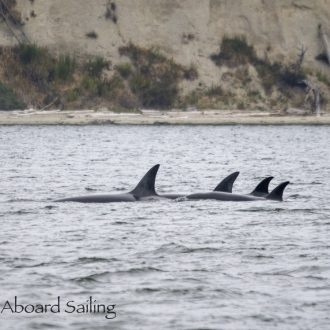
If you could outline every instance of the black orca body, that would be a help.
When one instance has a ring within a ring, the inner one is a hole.
[[[264,200],[264,198],[260,197],[254,197],[254,196],[229,193],[225,192],[211,191],[213,192],[197,193],[186,196],[187,199],[192,200],[197,200],[208,199],[224,201],[247,201]]]
[[[239,174],[239,172],[234,172],[221,181],[214,190],[215,191],[225,192],[230,193],[232,192],[232,188],[235,181]],[[185,194],[179,194],[169,193],[167,194],[159,194],[159,196],[169,199],[173,199],[182,198],[188,196]]]
[[[147,172],[135,188],[135,189],[130,192],[119,194],[110,194],[94,195],[82,196],[60,199],[55,202],[68,202],[91,203],[101,203],[124,202],[132,202],[157,198],[158,196],[155,191],[155,182],[156,176],[160,165],[155,165]]]
[[[228,176],[218,184],[218,185],[214,190],[214,191],[232,193],[232,191],[233,185],[237,178],[240,172],[234,172]],[[261,181],[255,188],[252,192],[247,195],[258,197],[266,197],[269,193],[269,184],[273,177],[267,177]]]
[[[282,201],[283,199],[283,193],[285,188],[289,183],[288,181],[280,184],[270,193],[268,191],[269,184],[273,177],[268,177],[261,181],[253,191],[249,194],[232,194],[232,188],[234,183],[240,172],[234,172],[221,181],[214,190],[210,192],[190,194],[191,195],[181,194],[166,194],[158,195],[155,190],[155,180],[160,165],[157,164],[150,169],[144,176],[135,188],[135,189],[127,193],[115,194],[90,195],[73,197],[56,200],[56,202],[68,202],[93,203],[131,202],[158,199],[175,199],[183,197],[189,200],[210,199],[224,201],[249,201],[266,200],[264,199]]]
[[[235,194],[224,192],[215,191],[202,193],[197,193],[186,196],[187,199],[192,200],[210,199],[214,200],[227,201],[249,201],[268,200],[283,201],[283,193],[285,188],[290,182],[286,181],[277,186],[273,191],[264,197],[252,196],[254,195]]]

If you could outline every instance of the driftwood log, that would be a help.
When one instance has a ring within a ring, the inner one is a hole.
[[[320,97],[320,88],[314,84],[307,80],[303,80],[303,83],[306,85],[307,89],[307,93],[305,98],[305,102],[307,102],[309,100],[311,104],[311,109],[312,113],[316,114],[316,116],[320,116],[321,112]]]

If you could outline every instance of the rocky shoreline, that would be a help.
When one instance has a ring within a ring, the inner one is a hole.
[[[285,115],[277,112],[228,110],[184,111],[170,110],[172,111],[145,110],[129,113],[119,113],[102,110],[103,111],[85,110],[49,110],[45,111],[31,110],[25,110],[21,111],[0,111],[0,125],[93,125],[97,124],[140,125],[330,125],[330,113],[325,113],[318,117],[317,116]]]

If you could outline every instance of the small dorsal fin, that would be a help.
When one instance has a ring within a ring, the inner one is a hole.
[[[234,172],[221,181],[214,190],[215,191],[223,192],[232,193],[232,188],[235,181],[239,174],[239,172]]]
[[[259,197],[263,197],[269,194],[269,190],[268,189],[270,181],[274,178],[271,176],[269,177],[267,177],[260,182],[250,194],[251,195]]]
[[[266,196],[266,199],[274,200],[278,201],[282,201],[283,199],[283,193],[286,186],[291,182],[287,181],[278,185],[271,193]]]
[[[144,176],[140,181],[133,191],[130,193],[137,197],[144,197],[158,195],[155,191],[155,181],[158,170],[160,165],[158,164],[154,166],[144,175]]]

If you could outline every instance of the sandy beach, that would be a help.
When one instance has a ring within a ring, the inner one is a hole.
[[[118,113],[107,111],[81,110],[49,110],[45,111],[31,110],[26,110],[22,111],[0,111],[0,125],[83,125],[106,124],[131,125],[230,125],[234,124],[243,125],[303,125],[309,124],[314,125],[330,125],[330,113],[325,113],[320,116],[284,115],[276,112],[254,111],[225,110],[187,111],[175,111],[143,110],[138,113]]]

